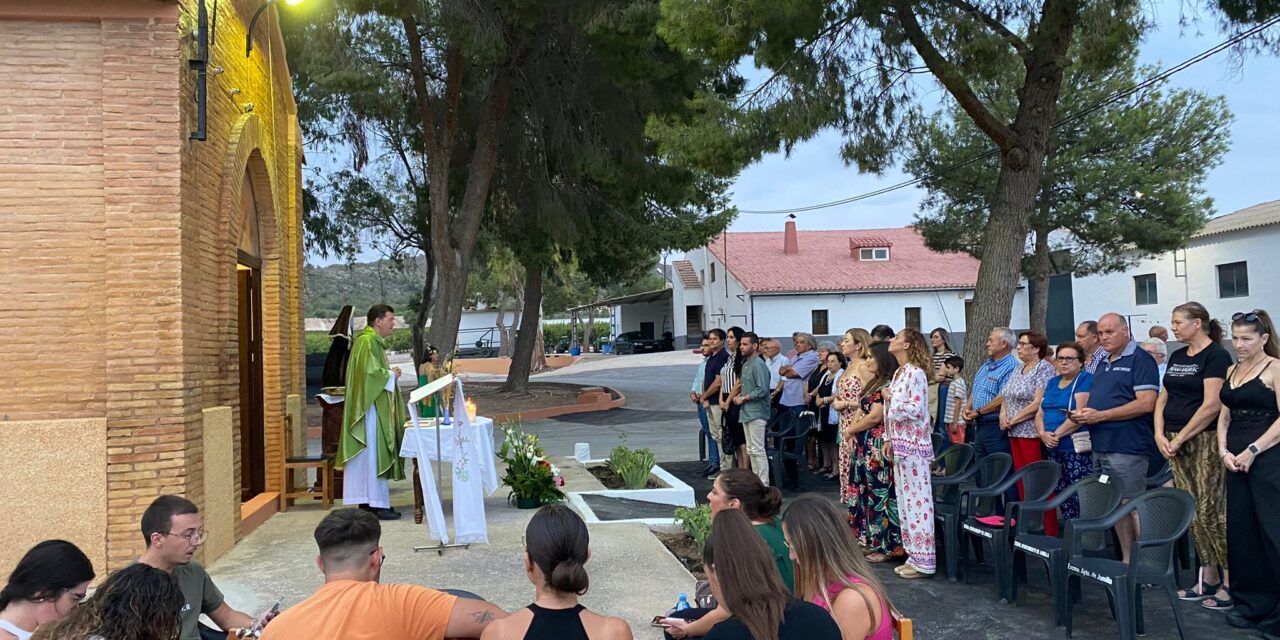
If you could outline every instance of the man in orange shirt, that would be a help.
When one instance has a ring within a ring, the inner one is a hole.
[[[403,584],[378,584],[385,557],[380,542],[380,523],[372,513],[355,508],[332,511],[317,527],[314,534],[319,550],[317,564],[325,577],[325,585],[309,598],[283,612],[263,630],[263,640],[310,640],[324,638],[395,640],[401,638],[417,640],[442,640],[446,638],[479,638],[486,624],[508,613],[487,602],[464,599],[420,586]]]

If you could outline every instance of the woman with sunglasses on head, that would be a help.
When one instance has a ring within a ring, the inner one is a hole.
[[[110,575],[88,600],[55,623],[43,628],[33,636],[33,640],[176,640],[179,636],[184,599],[177,581],[172,575],[144,564],[134,564],[121,569]]]
[[[1280,414],[1280,356],[1273,321],[1264,310],[1234,314],[1232,321],[1232,340],[1238,361],[1228,372],[1220,396],[1223,406],[1219,413],[1218,432],[1219,452],[1226,470],[1227,555],[1232,570],[1230,595],[1234,602],[1234,610],[1227,614],[1231,626],[1255,629],[1269,638],[1280,637],[1280,590],[1276,590],[1275,577],[1280,574],[1280,497]]]
[[[1201,565],[1195,586],[1179,591],[1178,598],[1187,601],[1209,601],[1212,608],[1231,608],[1227,575],[1224,467],[1218,456],[1216,428],[1221,407],[1220,395],[1232,358],[1220,342],[1223,335],[1222,327],[1199,302],[1188,302],[1174,308],[1170,325],[1177,340],[1186,346],[1168,356],[1162,387],[1154,412],[1154,439],[1160,454],[1169,461],[1175,486],[1189,492],[1196,500],[1196,514],[1190,526]]]
[[[893,626],[888,598],[882,585],[865,560],[857,543],[844,526],[844,518],[830,500],[813,495],[805,495],[796,499],[786,510],[783,520],[783,529],[796,569],[796,595],[828,610],[840,628],[843,640],[893,640]]]
[[[535,588],[535,601],[524,609],[489,623],[481,635],[482,640],[518,640],[522,638],[554,638],[558,640],[632,640],[630,626],[620,618],[603,616],[587,610],[579,603],[579,597],[587,592],[590,580],[584,566],[589,558],[589,535],[586,525],[574,511],[565,505],[548,505],[539,509],[527,525],[525,535],[524,569],[528,578]]]
[[[37,544],[25,554],[14,569],[0,594],[0,640],[27,640],[40,627],[58,619],[74,609],[85,597],[87,589],[95,574],[88,557],[72,543],[61,540],[47,540]]]

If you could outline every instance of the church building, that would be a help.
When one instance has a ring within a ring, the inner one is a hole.
[[[0,0],[0,325],[7,342],[0,354],[0,558],[0,574],[6,575],[24,552],[42,538],[64,538],[84,549],[100,575],[136,559],[144,544],[138,525],[143,510],[159,494],[181,494],[200,506],[209,535],[200,560],[211,562],[275,509],[287,441],[303,443],[303,395],[301,137],[278,18],[284,4],[257,0]],[[287,424],[299,435],[287,440]]]

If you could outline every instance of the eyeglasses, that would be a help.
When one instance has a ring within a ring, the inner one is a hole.
[[[1060,361],[1079,361],[1080,359],[1074,356],[1057,356],[1056,359]]]
[[[1020,341],[1017,344],[1017,346],[1031,346],[1030,342]]]
[[[1242,322],[1255,323],[1259,322],[1259,316],[1254,312],[1237,312],[1232,317],[1232,322]]]
[[[204,528],[197,530],[193,530],[180,533],[167,532],[163,535],[179,537],[186,539],[191,545],[198,545],[203,543],[207,538],[207,532]]]

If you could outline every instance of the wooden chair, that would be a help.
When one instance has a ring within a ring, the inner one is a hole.
[[[894,631],[898,640],[913,640],[913,624],[911,619],[904,616],[895,608],[891,608],[891,612]]]
[[[286,511],[291,501],[296,498],[321,498],[323,509],[328,510],[333,502],[334,472],[334,456],[330,454],[291,456],[293,446],[292,415],[285,415],[285,458],[283,466],[283,481],[281,487],[279,512]],[[308,487],[296,488],[292,485],[291,471],[300,469],[304,470],[315,468],[320,481],[320,491],[318,495]]]

